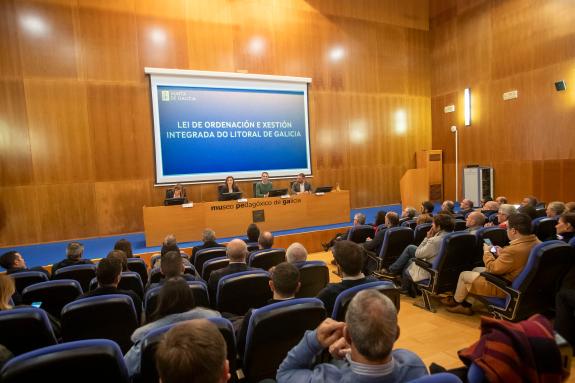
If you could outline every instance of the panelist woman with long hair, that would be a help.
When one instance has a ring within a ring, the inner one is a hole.
[[[231,176],[227,176],[224,185],[219,186],[219,200],[225,200],[225,198],[224,194],[226,193],[241,192],[241,191],[235,182],[234,178]]]

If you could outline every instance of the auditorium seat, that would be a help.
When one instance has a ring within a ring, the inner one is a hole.
[[[130,337],[133,332],[138,326],[137,316],[133,301],[129,296],[118,294],[110,294],[79,299],[66,305],[62,310],[61,322],[62,328],[62,337],[63,341],[70,341],[86,339],[98,339],[100,338],[114,340],[120,347],[124,353],[128,351],[132,345]]]
[[[272,293],[269,287],[269,276],[268,272],[261,270],[252,270],[223,276],[219,281],[217,289],[215,306],[219,312],[226,312],[238,315],[244,315],[249,308],[256,308],[264,306],[272,297]]]
[[[326,312],[323,304],[318,298],[301,298],[275,303],[253,310],[248,325],[242,369],[247,381],[252,382],[257,382],[266,378],[274,379],[279,366],[287,354],[302,338],[306,330],[314,330],[326,317]]]
[[[507,235],[507,230],[499,227],[484,227],[477,230],[475,234],[477,241],[477,256],[474,266],[484,266],[483,257],[484,250],[483,252],[484,239],[489,239],[494,246],[504,247],[509,245],[509,239]]]
[[[376,289],[389,298],[394,304],[398,312],[400,308],[400,297],[399,290],[392,281],[375,281],[372,282],[361,284],[345,290],[338,295],[335,301],[333,310],[330,316],[335,320],[340,321],[344,321],[348,306],[355,295],[362,290],[371,289]]]
[[[52,278],[53,280],[68,279],[72,279],[77,281],[81,284],[82,291],[86,292],[89,291],[89,286],[90,282],[96,275],[96,264],[82,264],[80,265],[75,265],[64,267],[59,269],[53,274]]]
[[[19,355],[39,348],[57,344],[56,338],[46,312],[42,309],[30,307],[18,307],[11,310],[0,311],[0,344],[9,349],[15,355]]]
[[[556,230],[555,226],[557,225],[558,217],[546,218],[548,217],[540,217],[542,218],[537,218],[532,221],[532,232],[542,241],[554,240],[557,239],[556,234]]]
[[[161,259],[161,255],[160,253],[156,253],[152,255],[150,259],[150,268],[152,269],[156,267],[155,265],[157,261]]]
[[[208,307],[210,306],[209,302],[207,286],[205,282],[201,281],[187,281],[188,285],[192,291],[194,297],[195,305],[203,307]],[[151,288],[146,292],[144,300],[145,313],[147,320],[154,311],[157,305],[157,300],[162,286],[156,286]]]
[[[148,280],[148,275],[147,268],[146,264],[144,260],[140,258],[128,258],[127,262],[128,262],[127,266],[129,271],[137,272],[140,276],[142,283],[146,283]]]
[[[267,271],[272,267],[277,265],[285,261],[286,250],[279,248],[273,248],[271,249],[266,249],[254,251],[249,254],[248,266],[256,268],[260,268]]]
[[[414,230],[417,225],[416,221],[415,219],[412,219],[402,222],[400,226],[403,227],[408,227]]]
[[[208,260],[203,265],[201,276],[204,281],[208,281],[210,274],[214,271],[225,267],[229,265],[229,258],[225,257],[220,257]]]
[[[575,256],[573,248],[562,241],[552,240],[537,245],[532,248],[526,265],[518,276],[511,283],[499,276],[486,272],[481,273],[487,280],[506,293],[507,297],[503,298],[491,297],[478,297],[488,306],[488,310],[494,317],[514,321],[523,320],[536,313],[548,314],[555,309],[555,296],[561,285],[562,280],[573,265]]]
[[[226,247],[215,247],[214,248],[210,248],[198,250],[195,255],[194,259],[192,259],[193,264],[196,270],[202,271],[203,263],[210,259],[218,258],[219,257],[226,256]]]
[[[164,278],[161,272],[161,268],[160,267],[156,267],[151,270],[149,276],[149,284],[157,283]],[[191,266],[185,266],[184,269],[184,273],[196,277],[196,272],[194,267],[190,265]]]
[[[457,219],[456,218],[455,223],[454,231],[461,231],[466,230],[466,221],[462,219]]]
[[[138,295],[142,300],[144,296],[144,290],[142,282],[140,276],[137,272],[122,272],[120,281],[117,287],[119,289],[132,291]],[[90,283],[89,290],[92,291],[98,287],[98,283],[97,278],[93,278]]]
[[[373,239],[375,235],[375,229],[370,225],[355,225],[357,226],[352,226],[350,230],[348,231],[348,235],[346,239],[356,243],[364,243],[368,237]]]
[[[175,326],[182,322],[163,326],[153,330],[142,340],[141,345],[140,374],[133,379],[133,383],[158,383],[159,379],[158,372],[156,368],[155,357],[156,350],[165,333]],[[235,381],[234,377],[236,369],[236,348],[234,331],[232,323],[228,320],[224,318],[209,318],[208,320],[216,325],[220,331],[226,342],[227,350],[227,358],[229,362],[230,373],[232,376],[231,382]]]
[[[547,217],[546,207],[537,207],[535,211],[535,218],[543,218]]]
[[[23,354],[10,360],[5,364],[0,372],[0,380],[4,383],[21,383],[53,381],[60,383],[71,383],[75,382],[90,383],[108,382],[123,383],[129,383],[129,377],[123,358],[122,353],[117,344],[111,341],[103,339],[71,342],[46,347]]]
[[[430,279],[423,280],[416,283],[423,293],[423,308],[432,312],[436,312],[431,303],[431,296],[441,294],[450,291],[455,291],[459,275],[463,271],[472,270],[474,263],[477,258],[476,248],[477,244],[477,240],[475,235],[465,232],[453,232],[444,236],[442,240],[438,255],[433,259],[431,263],[421,259],[415,258],[415,263],[427,271],[431,274]]]
[[[432,223],[422,223],[424,224],[417,225],[414,230],[414,235],[413,244],[417,246],[424,240],[426,236],[428,231],[431,229]]]
[[[408,227],[394,227],[392,228],[388,228],[385,233],[383,242],[378,255],[375,260],[377,263],[376,270],[368,270],[371,272],[380,270],[384,267],[389,267],[401,254],[408,245],[412,244],[414,236],[414,232]]]
[[[251,252],[259,250],[259,243],[257,242],[246,242],[248,252]]]
[[[10,274],[10,277],[14,280],[17,293],[22,294],[23,290],[27,287],[34,284],[42,282],[48,281],[48,277],[44,272],[38,271],[24,271],[26,272],[21,272]]]
[[[38,283],[25,288],[22,294],[22,299],[25,304],[31,304],[34,302],[42,302],[40,307],[55,317],[59,318],[63,307],[70,302],[72,302],[82,294],[82,290],[79,282],[75,280],[67,279],[56,280]]]
[[[300,274],[300,288],[295,296],[296,298],[315,297],[329,282],[329,269],[325,262],[321,261],[305,261],[294,265],[298,267]]]

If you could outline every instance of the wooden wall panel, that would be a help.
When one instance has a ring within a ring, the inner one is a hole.
[[[573,89],[556,93],[553,83],[558,80],[575,81],[575,30],[572,21],[575,16],[575,9],[570,3],[559,0],[540,1],[534,0],[479,0],[471,2],[447,2],[432,0],[430,8],[432,134],[433,148],[444,150],[446,198],[454,198],[454,151],[453,138],[449,132],[449,125],[458,125],[460,135],[460,175],[465,164],[476,164],[493,167],[495,171],[495,195],[505,195],[513,201],[519,201],[524,195],[533,194],[546,201],[572,198],[571,183],[565,180],[566,171],[575,157],[575,147],[567,143],[575,142],[575,131],[571,128],[575,115],[575,95]],[[470,86],[472,97],[472,125],[463,127],[463,88]],[[502,94],[515,89],[520,96],[516,99],[503,101]],[[443,107],[452,104],[456,106],[456,113],[444,114]]]
[[[4,222],[0,246],[116,234],[143,230],[141,206],[162,204],[166,187],[154,187],[154,153],[148,79],[143,72],[145,66],[312,77],[309,93],[310,130],[314,186],[339,184],[342,189],[350,189],[353,208],[399,202],[399,179],[405,170],[414,166],[414,152],[431,147],[431,43],[428,0],[386,1],[296,0],[287,2],[262,0],[168,0],[160,2],[152,0],[5,0],[0,7],[0,81],[0,184],[2,196],[14,193],[18,198],[14,205],[0,205],[0,223]],[[207,201],[217,199],[217,184],[187,186],[190,200]],[[240,187],[251,197],[252,182],[241,182]],[[338,60],[329,56],[334,47],[344,52]],[[290,180],[274,180],[275,187],[287,187]],[[24,203],[29,190],[34,190],[29,204]],[[33,16],[28,25],[22,22],[29,16]]]

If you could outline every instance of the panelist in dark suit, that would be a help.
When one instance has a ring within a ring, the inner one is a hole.
[[[303,173],[299,173],[296,180],[292,185],[292,191],[294,194],[309,193],[311,192],[312,187],[310,183],[305,180],[305,176]]]
[[[220,195],[219,200],[224,200],[224,196],[223,195],[224,193],[241,192],[241,191],[235,182],[234,178],[231,176],[227,176],[224,185],[220,185],[218,188],[219,194]]]
[[[167,199],[176,198],[183,198],[187,199],[187,196],[185,188],[180,184],[179,183],[175,185],[173,189],[170,189],[166,190],[166,194],[165,198]]]
[[[229,259],[229,265],[221,269],[213,271],[210,275],[208,283],[208,288],[210,296],[210,300],[215,307],[217,288],[219,281],[224,276],[236,273],[250,270],[254,270],[254,268],[248,267],[246,263],[246,259],[248,252],[246,243],[240,239],[234,239],[228,243],[226,250],[226,254]]]

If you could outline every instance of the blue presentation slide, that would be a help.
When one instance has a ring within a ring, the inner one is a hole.
[[[237,175],[243,172],[285,170],[294,169],[299,171],[310,168],[308,131],[307,126],[307,95],[304,91],[292,90],[240,89],[216,87],[181,86],[157,85],[157,91],[160,145],[156,144],[161,151],[163,177],[193,175],[196,181],[201,174],[219,173],[217,179],[222,179],[221,174]],[[212,179],[207,175],[206,180]]]

